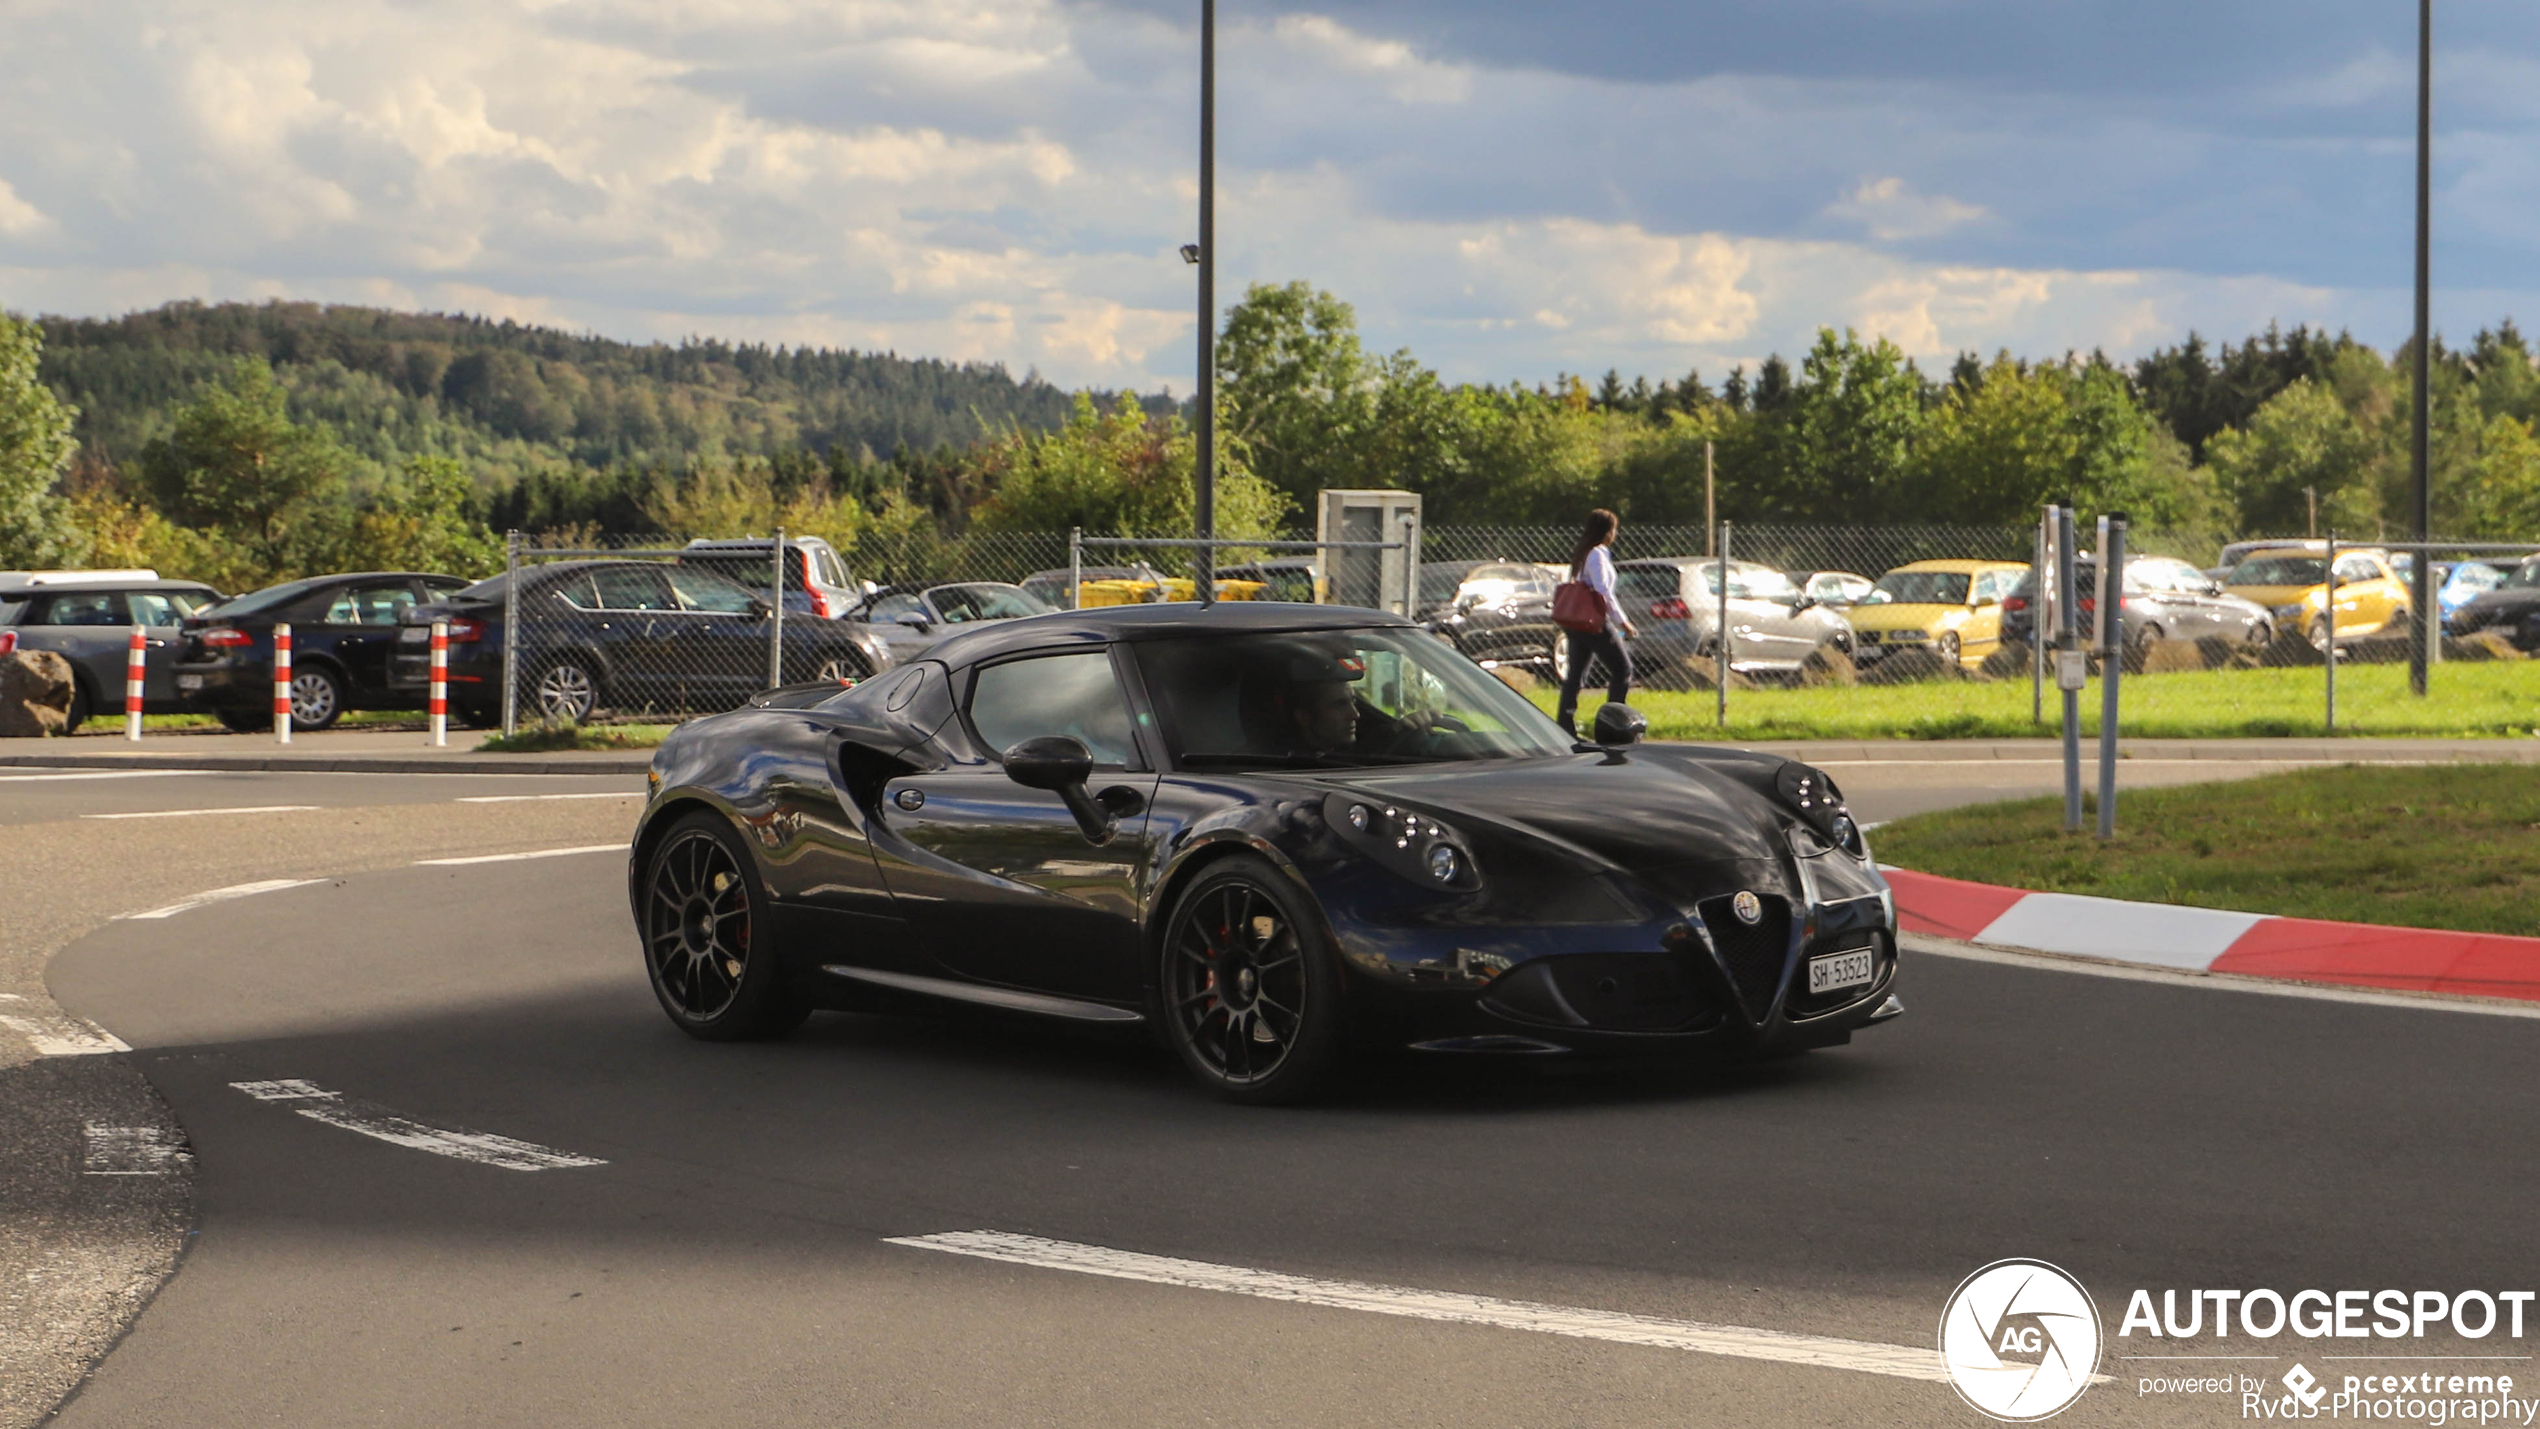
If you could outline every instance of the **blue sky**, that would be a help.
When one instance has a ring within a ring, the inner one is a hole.
[[[2129,4],[1931,0],[1725,0],[1705,6],[1446,0],[1224,0],[1221,10],[1221,290],[1304,277],[1355,303],[1372,347],[1407,347],[1454,379],[1542,381],[1561,371],[1673,374],[1799,351],[1821,324],[1883,333],[1931,364],[1960,349],[2135,354],[2198,330],[2234,338],[2271,320],[2342,326],[2387,347],[2407,326],[2415,9],[2403,0],[2142,0]],[[1191,278],[1172,250],[1193,235],[1195,4],[1182,0],[521,0],[23,0],[0,13],[0,40],[24,77],[0,95],[0,305],[26,312],[108,313],[176,298],[299,297],[493,313],[638,339],[698,333],[1000,361],[1065,383],[1190,387]],[[2540,9],[2486,2],[2438,14],[2437,321],[2458,339],[2540,293]]]

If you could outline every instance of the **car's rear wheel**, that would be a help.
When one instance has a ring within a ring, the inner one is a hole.
[[[855,684],[868,677],[869,672],[862,658],[844,653],[821,656],[808,678],[812,681],[837,684],[843,686]]]
[[[325,666],[294,669],[288,689],[292,727],[295,732],[311,732],[323,730],[335,724],[344,711],[344,690],[341,678]]]
[[[587,720],[599,708],[602,684],[592,667],[578,657],[565,657],[549,661],[540,668],[531,686],[531,703],[536,714],[545,719],[577,723]]]
[[[1290,1103],[1313,1095],[1338,1062],[1343,1048],[1337,971],[1320,946],[1302,893],[1263,859],[1237,855],[1208,868],[1178,898],[1161,939],[1158,985],[1168,1039],[1198,1082],[1230,1100],[1250,1104]]]
[[[2329,651],[2332,643],[2329,624],[2325,616],[2318,616],[2310,621],[2306,635],[2308,642],[2315,650],[2325,654]]]
[[[789,991],[776,950],[766,934],[765,899],[745,846],[723,818],[703,811],[680,818],[655,850],[646,865],[642,922],[648,975],[659,1002],[676,1026],[700,1040],[733,1041],[780,1036],[801,1025],[809,1005]]]

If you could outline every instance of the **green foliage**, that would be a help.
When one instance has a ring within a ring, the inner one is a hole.
[[[1372,418],[1374,376],[1360,347],[1351,306],[1298,280],[1279,287],[1256,283],[1228,314],[1216,350],[1218,397],[1226,434],[1244,441],[1262,478],[1302,506],[1318,488],[1368,485],[1351,462]]]
[[[62,558],[71,539],[61,506],[51,491],[76,450],[72,431],[78,415],[38,379],[44,336],[41,326],[0,312],[0,567],[40,567]]]
[[[474,484],[458,461],[445,457],[417,457],[356,516],[340,564],[387,570],[414,570],[483,578],[502,569],[504,550],[477,514],[481,502]]]
[[[2308,517],[2306,488],[2317,494],[2321,529],[2370,530],[2380,507],[2372,482],[2379,445],[2373,432],[2357,421],[2329,389],[2304,377],[2283,389],[2258,409],[2246,427],[2219,432],[2207,446],[2221,492],[2233,503],[2244,531],[2304,531]]]
[[[1014,429],[992,444],[981,459],[992,494],[975,513],[974,526],[981,531],[1062,531],[1074,527],[1106,534],[1180,536],[1193,529],[1196,440],[1178,417],[1152,418],[1131,398],[1123,397],[1107,412],[1097,409],[1091,395],[1079,394],[1073,416],[1057,431],[1043,435]],[[1220,442],[1215,509],[1216,530],[1225,535],[1273,535],[1290,508],[1285,496],[1245,467],[1242,441]]]
[[[328,427],[298,425],[286,414],[286,396],[263,359],[241,358],[223,380],[177,413],[171,433],[145,447],[140,465],[143,485],[160,511],[177,524],[211,531],[265,571],[297,571],[323,565],[340,545],[347,516],[343,498],[350,457]]]

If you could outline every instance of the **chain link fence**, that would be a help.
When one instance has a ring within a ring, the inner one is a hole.
[[[867,533],[837,547],[811,537],[788,543],[795,565],[781,589],[768,536],[682,544],[665,539],[519,538],[502,597],[505,708],[466,711],[508,722],[675,719],[735,707],[771,683],[861,678],[915,656],[968,621],[1069,606],[1078,576],[1086,606],[1195,598],[1199,553],[1172,538],[1081,546],[1071,568],[1071,533],[907,530]],[[2039,532],[2022,526],[1624,526],[1616,545],[1622,597],[1640,632],[1633,645],[1637,688],[1697,696],[1671,705],[1671,730],[1796,737],[2046,733],[2056,714],[2052,675],[2033,638]],[[2157,677],[2126,687],[2126,732],[2280,734],[2375,730],[2380,683],[2403,693],[2409,619],[2404,551],[2340,541],[2335,619],[2324,620],[2323,541],[2277,550],[2284,567],[2230,569],[2253,544],[2218,532],[2133,530],[2120,654],[2125,674]],[[1577,534],[1571,527],[1439,526],[1420,531],[1418,617],[1547,704],[1567,662],[1549,607]],[[2471,628],[2457,610],[2479,588],[2503,584],[2529,547],[2463,547],[2429,551],[2441,570],[2469,569],[2445,588],[2434,700],[2386,700],[2402,733],[2540,731],[2540,670],[2509,666],[2540,645],[2540,624]],[[1311,541],[1306,532],[1217,551],[1220,599],[1330,600],[1329,552],[1276,549],[1269,540]],[[2253,572],[2285,583],[2251,587]]]

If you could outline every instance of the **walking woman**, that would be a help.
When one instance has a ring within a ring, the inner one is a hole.
[[[1575,718],[1581,687],[1591,660],[1603,661],[1608,677],[1607,699],[1618,704],[1627,700],[1633,672],[1625,637],[1636,638],[1637,632],[1616,598],[1616,573],[1610,549],[1618,530],[1618,518],[1609,510],[1599,508],[1590,512],[1570,562],[1572,580],[1586,587],[1603,604],[1602,626],[1584,631],[1573,627],[1566,631],[1567,657],[1556,717],[1562,727],[1576,737]]]

